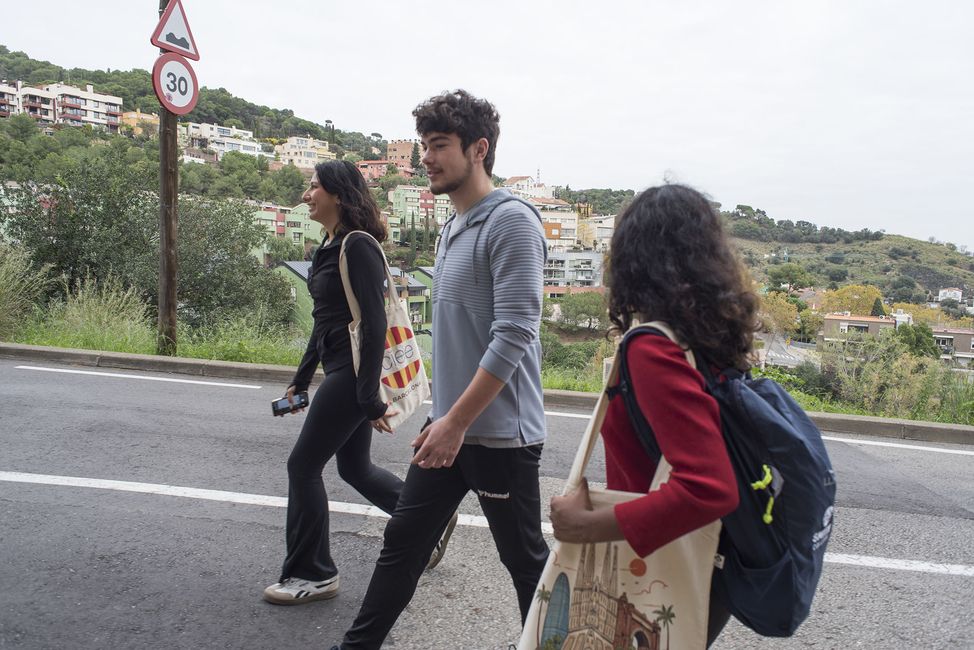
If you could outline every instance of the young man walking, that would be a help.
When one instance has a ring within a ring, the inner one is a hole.
[[[384,532],[384,544],[360,611],[338,650],[377,650],[414,594],[419,578],[447,524],[468,491],[476,492],[501,559],[511,576],[524,622],[548,554],[540,522],[539,464],[545,433],[540,371],[541,351],[539,336],[546,243],[539,216],[535,209],[506,190],[493,189],[492,174],[500,117],[490,103],[461,90],[431,98],[413,110],[433,194],[448,194],[457,211],[444,227],[436,255],[433,291],[433,404],[429,421],[412,445],[416,450],[396,509]]]

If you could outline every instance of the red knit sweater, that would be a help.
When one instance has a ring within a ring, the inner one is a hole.
[[[660,449],[672,467],[670,478],[657,491],[649,492],[656,465],[644,451],[631,425],[621,395],[611,400],[602,428],[606,457],[607,488],[648,494],[614,507],[615,515],[626,540],[644,558],[663,545],[732,511],[738,504],[737,485],[721,433],[717,402],[704,390],[705,383],[701,374],[689,365],[682,350],[667,338],[645,334],[632,339],[627,349],[627,360],[633,389],[640,408],[653,430]]]

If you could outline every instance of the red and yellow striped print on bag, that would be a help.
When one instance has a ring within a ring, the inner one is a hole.
[[[403,388],[409,384],[421,369],[420,353],[413,333],[410,329],[399,326],[392,326],[387,331],[383,364],[383,375],[380,380],[386,385],[395,388]]]

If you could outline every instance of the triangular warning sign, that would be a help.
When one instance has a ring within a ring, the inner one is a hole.
[[[171,0],[165,10],[150,40],[152,44],[162,49],[173,52],[194,60],[200,59],[196,45],[180,0]]]

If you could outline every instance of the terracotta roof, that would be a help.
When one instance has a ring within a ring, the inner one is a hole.
[[[508,178],[504,183],[505,186],[513,185],[520,181],[525,180],[531,179],[531,176],[514,176]]]

